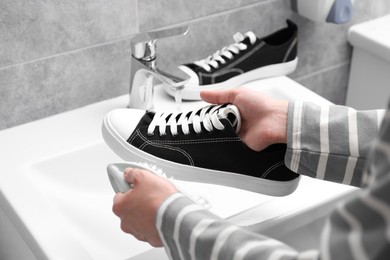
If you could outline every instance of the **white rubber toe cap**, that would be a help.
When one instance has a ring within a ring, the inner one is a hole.
[[[121,109],[117,109],[113,110],[106,115],[105,122],[107,128],[109,129],[121,138],[126,141],[134,131],[140,120],[145,114],[145,110],[133,109],[127,109],[123,108]]]

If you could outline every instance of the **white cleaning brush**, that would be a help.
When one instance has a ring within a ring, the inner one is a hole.
[[[207,209],[212,208],[208,201],[204,198],[191,191],[187,188],[185,189],[180,187],[177,182],[173,177],[169,177],[163,172],[161,168],[159,168],[155,165],[146,163],[138,162],[125,162],[123,163],[115,163],[107,165],[107,171],[109,178],[111,184],[115,192],[126,192],[132,188],[130,184],[125,181],[123,174],[124,170],[129,167],[132,168],[137,168],[147,170],[170,181],[178,190],[189,198],[195,203],[202,206]]]

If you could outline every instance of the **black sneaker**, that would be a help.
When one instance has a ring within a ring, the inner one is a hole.
[[[107,114],[104,119],[102,129],[104,139],[110,148],[123,159],[127,161],[144,162],[156,165],[169,176],[181,180],[216,184],[234,187],[274,196],[283,196],[289,194],[295,190],[299,182],[299,175],[289,170],[284,163],[284,157],[287,145],[281,144],[273,145],[260,152],[253,151],[246,144],[242,142],[237,133],[240,129],[241,119],[237,106],[230,105],[213,105],[185,113],[157,113],[134,109],[116,109]]]
[[[287,19],[287,27],[263,38],[259,38],[252,32],[247,32],[244,36],[238,33],[234,35],[235,43],[223,48],[212,55],[202,60],[180,66],[178,67],[191,77],[182,91],[182,98],[186,100],[200,100],[200,91],[206,89],[219,89],[237,87],[244,83],[255,80],[265,78],[286,75],[294,71],[297,65],[297,26],[292,22]],[[163,87],[170,95],[174,96],[175,92],[168,86]]]

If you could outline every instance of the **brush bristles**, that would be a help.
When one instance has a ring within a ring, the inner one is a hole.
[[[194,193],[187,190],[188,189],[185,190],[179,187],[176,180],[175,181],[174,177],[169,177],[164,173],[162,169],[158,167],[154,164],[152,164],[145,162],[138,162],[137,164],[141,165],[141,166],[155,174],[168,180],[178,188],[182,193],[186,195],[196,203],[206,208],[207,209],[211,208],[211,206],[208,201],[204,198]]]

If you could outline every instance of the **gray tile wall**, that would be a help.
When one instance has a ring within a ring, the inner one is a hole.
[[[334,102],[340,104],[344,103],[347,84],[351,50],[347,42],[346,33],[349,27],[353,24],[383,15],[390,12],[390,2],[386,0],[375,1],[365,0],[355,0],[355,16],[352,22],[345,25],[317,24],[299,16],[291,11],[290,0],[145,0],[125,0],[109,1],[105,0],[51,1],[20,1],[2,0],[0,4],[0,130],[123,94],[128,93],[130,62],[130,37],[138,32],[178,25],[190,24],[189,34],[180,38],[166,40],[158,42],[159,66],[169,71],[175,70],[178,64],[203,58],[224,46],[232,43],[232,36],[236,31],[245,32],[252,29],[257,35],[265,35],[285,26],[285,18],[293,19],[299,26],[299,67],[290,77]]]

